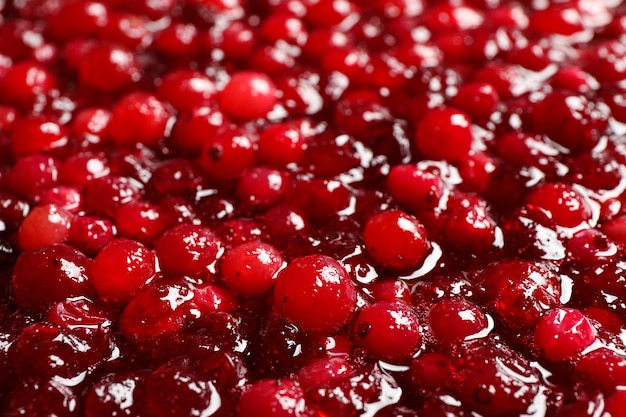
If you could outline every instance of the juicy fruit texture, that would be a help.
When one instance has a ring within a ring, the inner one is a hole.
[[[456,416],[509,417],[622,416],[626,407],[626,149],[624,142],[626,115],[626,4],[611,0],[514,1],[510,0],[33,0],[0,2],[0,416],[257,417],[379,417]]]

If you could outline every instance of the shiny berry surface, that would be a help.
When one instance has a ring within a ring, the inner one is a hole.
[[[126,417],[590,417],[623,416],[626,409],[626,48],[626,5],[616,0],[513,1],[509,0],[0,0],[0,416]]]

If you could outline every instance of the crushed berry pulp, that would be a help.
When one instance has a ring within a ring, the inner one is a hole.
[[[626,416],[626,6],[620,0],[27,0],[0,2],[0,415],[51,417],[358,417],[569,417]]]

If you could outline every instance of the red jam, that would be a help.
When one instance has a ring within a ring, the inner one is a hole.
[[[0,3],[0,415],[10,417],[439,417],[622,417],[626,412],[626,7],[620,0],[25,0]]]

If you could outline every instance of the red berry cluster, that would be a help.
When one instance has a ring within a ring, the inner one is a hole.
[[[92,0],[0,0],[0,416],[77,417],[429,417],[433,416],[536,417],[623,416],[626,402],[626,5],[612,0]]]

